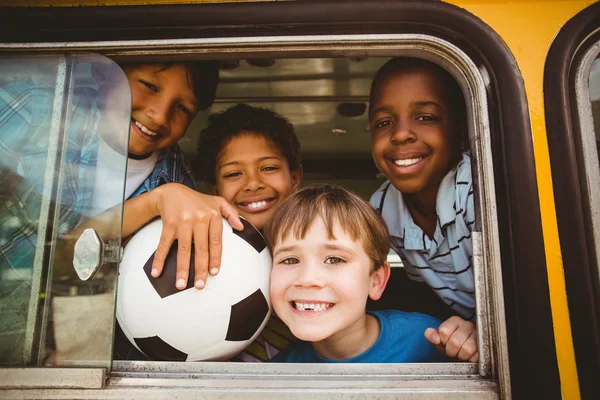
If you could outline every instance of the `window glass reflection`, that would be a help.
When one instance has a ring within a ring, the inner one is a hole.
[[[100,56],[85,55],[81,56],[3,57],[0,69],[0,222],[0,364],[7,366],[44,365],[64,365],[109,366],[114,309],[115,266],[104,265],[92,281],[82,282],[74,277],[72,246],[61,245],[69,232],[82,222],[95,218],[99,207],[111,207],[122,203],[124,186],[131,101],[128,83],[121,69],[112,61]],[[108,164],[113,170],[111,184],[98,190],[97,177],[104,174]],[[120,222],[109,229],[112,238],[119,237]],[[108,81],[111,90],[103,89]]]

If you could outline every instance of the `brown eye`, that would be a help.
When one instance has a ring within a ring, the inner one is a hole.
[[[331,257],[326,258],[325,263],[328,264],[338,264],[346,262],[341,258],[333,256]]]

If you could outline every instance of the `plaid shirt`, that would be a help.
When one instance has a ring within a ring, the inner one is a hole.
[[[0,276],[9,273],[18,273],[19,269],[32,267],[37,237],[38,220],[41,209],[44,180],[49,144],[49,131],[52,119],[54,89],[30,81],[12,82],[0,88],[0,211]],[[98,92],[91,88],[76,88],[70,99],[71,114],[67,124],[67,139],[65,161],[61,168],[63,175],[63,185],[58,216],[58,235],[71,230],[78,224],[92,200],[97,159],[97,135],[103,121],[96,105]],[[165,183],[176,182],[194,188],[194,182],[191,170],[184,160],[181,150],[176,145],[161,152],[151,174],[130,197],[134,197]]]

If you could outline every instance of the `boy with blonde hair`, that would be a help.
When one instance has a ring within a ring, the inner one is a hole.
[[[384,291],[391,270],[386,260],[390,241],[389,234],[382,218],[368,203],[343,188],[331,185],[319,185],[303,189],[288,197],[266,224],[265,233],[269,247],[273,255],[273,267],[271,275],[271,299],[276,313],[299,340],[277,356],[273,361],[292,362],[355,362],[374,363],[431,362],[447,360],[421,333],[428,327],[439,325],[440,321],[425,314],[390,311],[366,312],[367,297],[377,300]]]

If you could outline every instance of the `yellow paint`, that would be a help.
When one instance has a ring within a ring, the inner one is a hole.
[[[0,6],[23,6],[56,7],[79,6],[121,6],[140,5],[173,4],[215,3],[253,2],[262,1],[278,1],[276,0],[190,0],[186,1],[182,0],[81,0],[77,1],[69,0],[54,0],[50,1],[46,0],[0,0]]]
[[[548,1],[534,0],[506,2],[501,1],[450,0],[449,2],[466,9],[476,15],[498,32],[511,50],[523,75],[528,101],[532,126],[534,149],[545,249],[556,348],[563,399],[580,399],[579,385],[571,331],[564,275],[555,210],[549,154],[545,126],[543,90],[543,79],[545,59],[553,39],[562,27],[571,17],[595,1]]]

